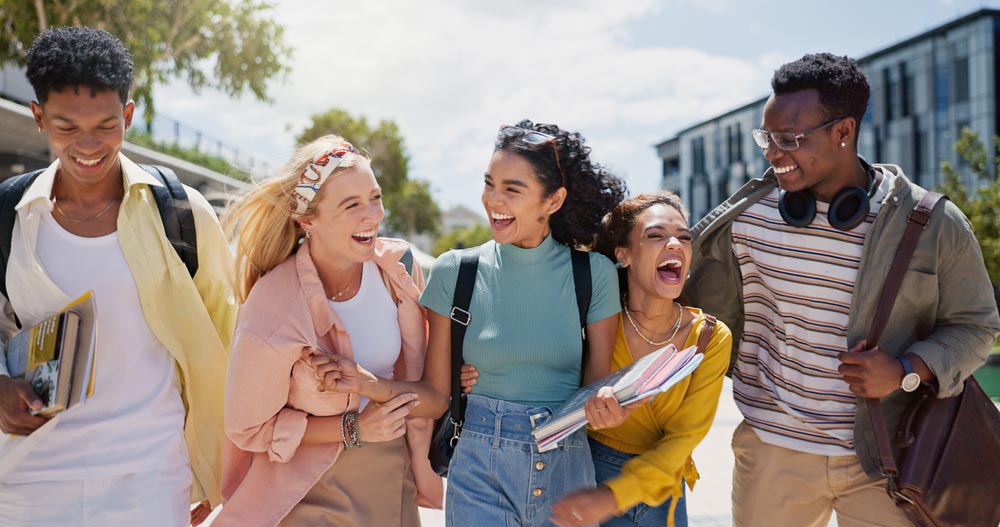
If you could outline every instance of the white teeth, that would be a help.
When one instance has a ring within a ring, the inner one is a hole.
[[[76,157],[74,157],[74,160],[83,165],[88,166],[93,166],[99,163],[103,158],[103,157],[91,160],[87,160]]]
[[[492,219],[499,220],[515,219],[514,218],[514,216],[493,212],[491,215]]]
[[[789,172],[794,169],[797,168],[797,165],[790,165],[792,166],[780,167],[774,167],[774,173],[777,174],[783,174]]]
[[[376,234],[374,230],[368,230],[370,231],[366,231],[353,234],[352,236],[360,238],[365,238],[372,237]]]
[[[657,269],[665,266],[673,268],[682,266],[682,261],[678,258],[669,258],[658,264]]]

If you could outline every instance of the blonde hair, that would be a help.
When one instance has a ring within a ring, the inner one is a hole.
[[[319,196],[310,203],[306,213],[300,216],[293,215],[293,192],[303,171],[318,156],[344,142],[344,138],[334,135],[327,135],[299,147],[275,178],[261,184],[226,211],[222,221],[228,240],[236,242],[236,259],[235,288],[241,303],[245,301],[256,282],[264,275],[297,251],[300,241],[306,234],[297,220],[312,216],[315,212],[315,204]],[[366,155],[353,154],[344,159],[330,177],[334,177],[347,169],[370,161]]]

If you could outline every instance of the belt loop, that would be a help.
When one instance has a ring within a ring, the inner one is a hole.
[[[499,448],[501,439],[503,414],[500,411],[498,406],[494,415],[494,422],[493,447],[494,449]]]

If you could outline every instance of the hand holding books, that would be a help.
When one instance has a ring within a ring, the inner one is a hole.
[[[616,427],[624,423],[632,412],[640,405],[648,401],[653,397],[649,397],[624,405],[620,404],[616,398],[614,390],[611,386],[603,386],[585,403],[584,408],[587,421],[592,429],[603,429]]]
[[[21,378],[0,377],[0,428],[5,434],[28,435],[43,425],[49,419],[37,415],[33,415],[31,410],[40,411],[43,406],[41,399],[34,391],[30,383]]]
[[[697,345],[678,351],[673,345],[669,344],[632,363],[578,390],[542,424],[532,432],[540,451],[546,451],[555,448],[559,441],[565,438],[588,423],[590,417],[586,410],[586,405],[594,399],[599,390],[611,388],[617,401],[622,404],[640,403],[645,399],[665,391],[692,372],[701,362],[704,355],[697,353]]]

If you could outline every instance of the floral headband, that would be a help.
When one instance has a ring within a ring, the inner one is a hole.
[[[341,142],[330,149],[315,157],[311,163],[307,165],[300,175],[296,186],[293,192],[292,210],[293,216],[303,216],[307,211],[310,204],[327,178],[332,174],[349,154],[361,154],[354,146],[346,142]]]

